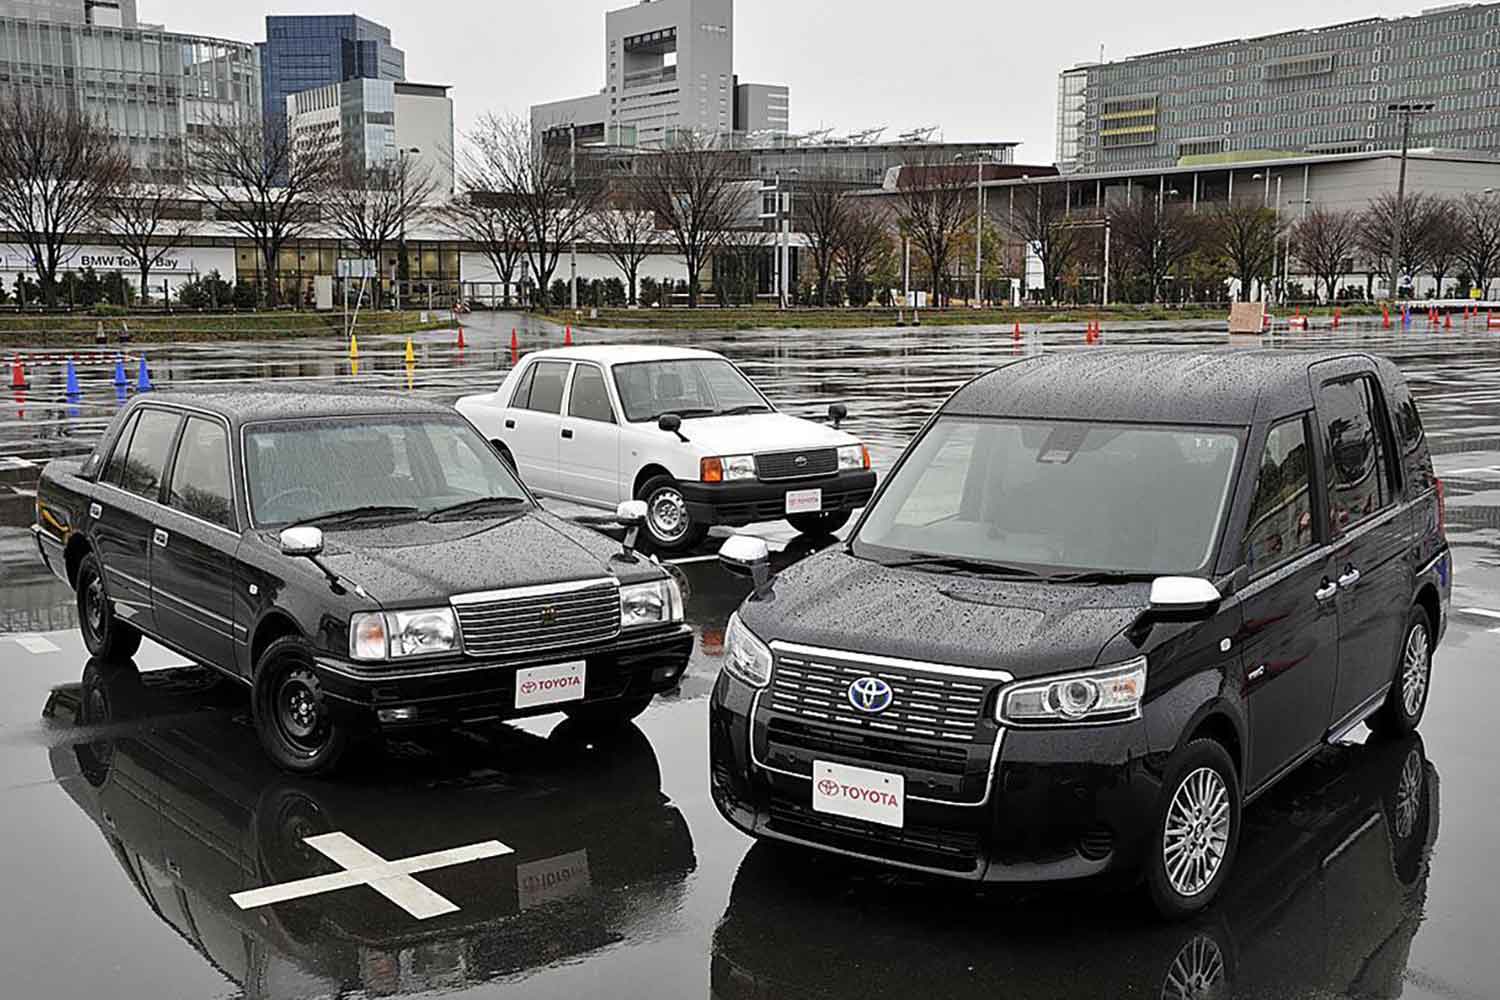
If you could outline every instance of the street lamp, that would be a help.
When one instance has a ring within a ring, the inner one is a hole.
[[[578,249],[576,222],[570,249],[570,308],[576,314],[578,308],[577,287],[577,259]],[[571,122],[567,125],[569,129],[570,179],[570,198],[576,201],[577,195],[576,172],[576,123]],[[570,214],[575,206],[569,206]]]
[[[788,172],[787,191],[784,207],[780,189],[780,172],[777,173],[777,203],[776,207],[777,261],[781,277],[779,305],[782,310],[789,308],[791,276],[791,235],[794,216],[794,183],[799,173],[799,168],[792,167]]]
[[[1278,274],[1282,266],[1280,256],[1281,237],[1280,212],[1282,197],[1282,174],[1263,173],[1259,172],[1252,174],[1252,180],[1265,180],[1265,195],[1263,199],[1263,207],[1271,207],[1267,204],[1270,196],[1270,182],[1273,176],[1276,183],[1276,196],[1274,208],[1275,216],[1275,230],[1273,238],[1273,259],[1272,294],[1274,303],[1280,305],[1281,280]]]
[[[960,153],[953,158],[956,163],[968,157],[976,161],[976,210],[974,295],[973,308],[982,308],[982,251],[983,223],[985,211],[983,182],[984,174],[985,154],[978,152],[968,154]]]
[[[1413,117],[1431,112],[1436,106],[1431,102],[1401,102],[1388,105],[1387,112],[1400,117],[1402,121],[1402,133],[1396,204],[1393,221],[1392,250],[1390,265],[1390,297],[1394,299],[1397,293],[1404,236],[1403,228],[1405,193],[1408,151]]]
[[[405,201],[406,158],[409,155],[419,155],[422,151],[417,147],[402,147],[397,150],[398,158],[398,206],[400,213],[398,243],[398,266],[393,279],[395,286],[395,303],[396,311],[400,312],[401,304],[400,283],[404,280],[409,280],[409,264],[407,259],[406,230],[407,207]],[[377,263],[377,282],[378,280],[378,261]]]

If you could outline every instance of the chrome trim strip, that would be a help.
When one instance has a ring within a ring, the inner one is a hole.
[[[620,586],[619,580],[612,576],[580,580],[556,584],[544,584],[497,590],[452,595],[449,599],[450,605],[459,606],[533,597],[562,595],[604,585]]]
[[[976,801],[957,801],[937,799],[907,794],[906,799],[913,802],[963,808],[975,808],[987,805],[991,796],[1001,748],[1006,730],[1002,725],[997,731],[990,758],[983,797]],[[748,723],[749,729],[748,737],[751,762],[762,770],[809,782],[813,779],[809,776],[764,764],[756,755],[754,731],[755,721],[759,714],[761,697],[769,688],[761,688],[756,691]]]
[[[991,670],[952,666],[924,661],[920,661],[830,649],[776,640],[769,644],[772,652],[786,652],[795,655],[827,658],[847,662],[976,679],[1009,684],[1015,679],[1009,672],[997,669]]]
[[[145,591],[150,592],[152,588],[149,582],[140,579],[113,567],[105,566],[105,571],[135,585]]]
[[[1252,597],[1288,576],[1305,568],[1308,564],[1321,558],[1326,558],[1349,542],[1358,539],[1364,534],[1386,523],[1420,503],[1427,494],[1423,495],[1395,506],[1356,526],[1354,530],[1315,548],[1305,555],[1283,565],[1263,576],[1256,578],[1245,587],[1232,596],[1242,599]]]
[[[1417,571],[1417,575],[1421,576],[1431,571],[1445,558],[1451,554],[1451,550],[1445,547],[1440,553]]]
[[[1333,724],[1325,736],[1324,742],[1331,744],[1336,743],[1379,710],[1387,696],[1392,685],[1388,683],[1364,703],[1358,706],[1342,720]]]
[[[34,535],[39,536],[42,540],[49,541],[59,546],[63,546],[65,543],[63,539],[57,536],[39,524],[34,524],[29,526]]]
[[[1330,547],[1336,549],[1349,542],[1358,539],[1376,528],[1384,525],[1398,516],[1408,511],[1414,505],[1416,501],[1407,501],[1392,507],[1378,515],[1360,523],[1352,530],[1330,541]]]

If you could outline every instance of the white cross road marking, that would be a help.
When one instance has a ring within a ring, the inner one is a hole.
[[[1480,608],[1462,608],[1458,610],[1462,613],[1494,619],[1500,619],[1500,611],[1496,611]],[[1500,634],[1500,628],[1492,628],[1488,630],[1491,634]]]
[[[59,647],[44,637],[37,635],[16,635],[11,638],[25,650],[35,655],[58,652]]]
[[[417,873],[513,853],[512,848],[493,840],[388,862],[341,831],[305,838],[306,843],[346,870],[231,894],[231,899],[243,910],[325,893],[358,885],[368,885],[417,919],[422,920],[458,911],[459,907],[410,876]]]

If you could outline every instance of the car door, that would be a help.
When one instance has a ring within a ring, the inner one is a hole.
[[[234,557],[239,541],[238,519],[233,505],[228,425],[215,418],[193,415],[186,418],[169,474],[166,506],[154,531],[151,579],[157,628],[163,638],[215,666],[228,671],[235,671],[234,643],[236,636],[233,606],[235,580]]]
[[[525,484],[535,491],[555,494],[560,491],[558,461],[564,391],[572,364],[568,362],[537,360],[524,373],[509,406],[504,412],[504,439],[516,461],[518,473]]]
[[[1243,622],[1239,641],[1251,730],[1246,787],[1252,792],[1319,743],[1326,730],[1337,673],[1338,647],[1336,587],[1332,581],[1331,555],[1316,508],[1315,460],[1308,414],[1299,414],[1272,424],[1264,436],[1252,502],[1241,545],[1250,581],[1241,592]]]
[[[570,498],[585,503],[613,508],[622,497],[620,481],[620,429],[602,369],[593,363],[579,363],[574,366],[566,403],[566,415],[560,425],[558,470],[561,492]]]
[[[91,509],[93,539],[103,565],[107,593],[121,618],[137,627],[154,632],[156,625],[153,607],[150,569],[163,477],[181,421],[178,412],[152,407],[142,407],[120,436],[99,480],[97,510]]]
[[[1312,367],[1333,552],[1339,623],[1339,672],[1331,722],[1335,729],[1366,714],[1394,679],[1397,656],[1412,595],[1409,565],[1404,557],[1410,533],[1410,513],[1401,502],[1401,486],[1389,413],[1374,373],[1361,361],[1322,363]]]

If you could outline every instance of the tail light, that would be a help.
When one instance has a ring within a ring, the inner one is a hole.
[[[1438,533],[1445,536],[1446,530],[1446,509],[1445,488],[1441,478],[1434,477],[1435,488],[1437,500]]]

